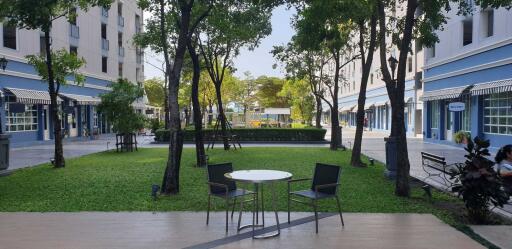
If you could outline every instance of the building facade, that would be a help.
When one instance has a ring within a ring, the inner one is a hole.
[[[390,132],[391,126],[391,107],[385,83],[382,79],[382,75],[380,67],[380,55],[378,49],[374,55],[367,86],[365,106],[365,121],[367,130],[374,130],[386,132]],[[422,117],[423,105],[419,99],[422,95],[422,81],[423,51],[420,47],[413,43],[413,49],[414,53],[410,53],[407,60],[407,68],[404,99],[405,103],[405,125],[408,137],[421,136],[422,132]],[[343,68],[342,73],[345,83],[340,85],[339,110],[340,120],[343,126],[352,127],[356,127],[356,121],[357,103],[359,95],[362,72],[361,60],[354,60]],[[399,56],[396,48],[391,54],[395,56]]]
[[[70,20],[60,18],[54,21],[51,34],[52,50],[65,49],[85,59],[86,65],[79,71],[86,76],[85,84],[77,87],[72,80],[60,89],[59,101],[62,112],[62,124],[66,137],[90,137],[94,135],[111,132],[110,125],[96,109],[100,101],[99,95],[110,90],[109,84],[120,78],[125,78],[132,82],[142,84],[144,79],[143,52],[134,45],[132,37],[143,29],[143,12],[138,7],[135,0],[119,0],[112,3],[109,9],[98,7],[91,8],[86,12],[76,8],[76,19]],[[45,54],[44,36],[41,31],[19,29],[0,22],[0,57],[6,58],[8,62],[5,71],[0,71],[0,94],[2,94],[0,105],[2,112],[0,123],[6,132],[11,135],[12,144],[31,144],[53,138],[52,129],[53,125],[50,114],[48,84],[42,81],[33,67],[27,63],[26,55]],[[139,103],[133,107],[141,110],[145,107]]]
[[[424,138],[429,141],[453,143],[455,133],[459,131],[470,132],[472,137],[479,136],[490,140],[492,147],[499,147],[503,145],[512,143],[512,24],[512,11],[503,8],[497,9],[482,9],[476,6],[471,15],[463,16],[456,15],[456,11],[451,11],[448,15],[449,19],[443,30],[436,31],[441,41],[433,47],[426,50],[424,73],[424,95],[422,99],[424,103]],[[464,104],[464,110],[450,108],[450,103]]]

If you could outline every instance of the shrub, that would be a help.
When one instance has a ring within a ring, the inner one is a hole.
[[[462,130],[457,132],[452,136],[454,137],[454,141],[458,144],[467,144],[468,140],[471,138],[471,134],[469,132],[463,131]]]
[[[482,224],[488,221],[490,211],[489,208],[490,205],[502,207],[508,200],[508,196],[502,188],[502,182],[500,177],[493,167],[494,162],[486,158],[490,155],[488,149],[490,145],[489,141],[475,137],[474,142],[469,138],[466,149],[468,155],[464,155],[467,159],[463,166],[459,166],[459,172],[455,177],[455,185],[452,189],[453,192],[457,192],[460,197],[461,195],[467,210],[468,217],[473,223]]]
[[[326,131],[325,129],[309,128],[296,129],[288,128],[233,128],[231,134],[239,136],[240,141],[323,141]],[[161,142],[168,142],[169,138],[169,130],[159,129],[155,134],[155,140]],[[184,141],[194,141],[194,130],[186,129],[184,133]],[[212,137],[213,137],[214,131],[213,129],[204,129],[205,141]],[[218,139],[220,142],[220,137]]]
[[[158,119],[154,118],[155,119],[147,119],[146,128],[149,128],[151,131],[151,133],[155,133],[158,130],[163,128],[164,126],[164,122]]]

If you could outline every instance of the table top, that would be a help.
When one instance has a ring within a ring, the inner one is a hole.
[[[224,174],[225,177],[236,181],[240,181],[257,183],[266,182],[278,181],[287,180],[292,178],[292,174],[288,172],[283,171],[271,170],[239,170]]]

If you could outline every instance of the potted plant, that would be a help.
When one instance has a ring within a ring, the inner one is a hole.
[[[467,144],[469,139],[471,138],[471,134],[468,132],[460,130],[461,131],[456,132],[453,137],[454,137],[454,141],[458,144]]]
[[[489,153],[488,148],[490,144],[488,140],[484,140],[476,136],[473,142],[469,137],[466,149],[467,154],[465,156],[467,160],[462,165],[458,166],[458,171],[455,177],[455,183],[451,190],[458,194],[464,201],[468,217],[471,222],[477,224],[484,224],[489,221],[490,205],[502,207],[507,202],[509,197],[503,189],[501,178],[494,168],[494,162],[488,159]]]

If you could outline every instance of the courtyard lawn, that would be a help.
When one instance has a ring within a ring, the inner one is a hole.
[[[181,190],[179,195],[167,197],[161,196],[155,203],[150,196],[151,184],[161,184],[167,156],[167,149],[143,149],[133,153],[118,153],[110,151],[67,160],[66,169],[54,169],[49,164],[17,171],[10,176],[0,178],[0,211],[32,211],[37,212],[60,211],[197,211],[206,209],[207,194],[206,175],[205,169],[194,167],[195,149],[184,149],[181,170]],[[394,184],[383,177],[383,165],[379,163],[365,168],[356,168],[349,166],[350,151],[331,151],[326,148],[244,148],[240,150],[224,151],[220,149],[207,151],[211,163],[232,162],[235,169],[271,169],[284,170],[292,173],[294,178],[311,177],[315,162],[342,165],[342,182],[341,191],[342,209],[346,212],[398,212],[433,213],[442,217],[445,212],[435,207],[424,197],[421,189],[416,186],[413,190],[413,197],[409,199],[399,198],[393,195]],[[286,183],[277,183],[280,210],[286,210]],[[321,202],[321,211],[335,211],[336,207],[334,199]],[[434,199],[438,202],[452,203],[457,201],[447,195],[435,193]],[[309,207],[297,204],[292,206],[293,211],[309,211]],[[216,200],[214,208],[218,210],[223,209],[223,202]],[[296,184],[297,189],[308,188],[310,183]],[[267,191],[266,199],[271,197]]]

